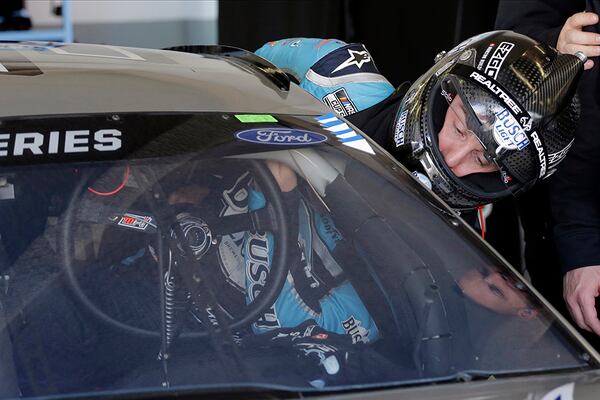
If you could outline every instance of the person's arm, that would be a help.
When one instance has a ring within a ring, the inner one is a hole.
[[[267,43],[255,52],[298,80],[300,87],[328,106],[339,115],[347,116],[366,109],[389,97],[394,91],[394,87],[379,72],[370,54],[363,44],[357,43],[348,44],[340,40],[334,39],[292,38]]]
[[[598,108],[598,67],[593,68],[594,62],[588,59],[579,89],[582,107],[582,115],[574,144],[563,164],[549,182],[551,207],[554,220],[554,234],[561,261],[561,265],[565,274],[563,282],[563,295],[570,313],[579,327],[600,335],[600,323],[595,306],[595,298],[600,295],[600,190],[597,180],[600,163],[598,156],[600,152],[600,138],[598,130],[600,126],[600,115]],[[532,37],[555,47],[562,52],[571,54],[582,50],[589,58],[600,55],[600,36],[598,32],[598,14],[594,12],[584,12],[585,2],[570,0],[556,0],[516,1],[500,0],[496,22],[496,29],[509,29]]]
[[[336,49],[346,46],[345,42],[334,39],[304,38],[290,38],[268,42],[254,52],[258,55],[266,59],[281,69],[295,77],[300,83],[310,68],[318,61],[329,53]]]
[[[595,298],[600,294],[600,186],[598,182],[600,145],[600,138],[598,130],[600,119],[595,103],[588,101],[588,106],[583,110],[583,114],[573,147],[558,171],[550,182],[550,201],[554,222],[554,234],[561,261],[562,268],[565,273],[563,294],[569,310],[578,326],[582,328],[600,335],[600,328],[595,307]],[[597,66],[588,73],[597,73]]]

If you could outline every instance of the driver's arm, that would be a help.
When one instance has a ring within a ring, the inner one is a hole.
[[[282,192],[289,192],[296,188],[298,183],[296,174],[291,168],[284,164],[278,161],[267,160],[266,163],[269,169],[273,175],[279,187]]]
[[[175,191],[169,194],[168,198],[168,202],[170,205],[184,203],[193,204],[200,204],[210,192],[209,187],[192,184],[191,185],[183,186],[179,188]],[[298,183],[296,173],[288,166],[278,161],[268,160],[265,162],[273,175],[281,191],[285,193],[290,192],[296,188]]]

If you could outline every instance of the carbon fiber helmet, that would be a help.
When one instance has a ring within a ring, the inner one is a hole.
[[[526,190],[539,180],[550,176],[566,155],[574,139],[574,133],[579,116],[579,104],[575,91],[585,60],[584,54],[572,55],[562,54],[552,47],[511,31],[492,31],[468,39],[447,53],[440,53],[436,58],[435,65],[417,80],[410,88],[401,103],[394,124],[394,147],[398,157],[421,178],[428,178],[435,193],[456,209],[471,209]],[[453,104],[460,105],[467,131],[474,134],[483,147],[485,158],[497,167],[497,172],[477,173],[458,178],[446,164],[438,146],[438,136],[447,113],[454,108]]]

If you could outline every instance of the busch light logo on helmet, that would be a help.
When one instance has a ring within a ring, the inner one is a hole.
[[[308,145],[321,143],[327,141],[327,136],[314,132],[296,129],[276,128],[266,127],[268,128],[259,128],[246,130],[238,132],[235,135],[238,139],[253,143],[279,145]]]
[[[528,146],[530,142],[525,133],[525,131],[521,125],[507,109],[503,109],[503,110],[495,114],[495,120],[493,128],[493,135],[495,140],[499,147],[510,150],[521,150]]]

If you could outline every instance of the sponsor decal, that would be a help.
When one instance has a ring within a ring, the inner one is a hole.
[[[39,156],[51,154],[88,153],[93,151],[102,152],[116,151],[121,148],[121,132],[115,129],[103,129],[93,132],[89,130],[68,130],[64,132],[54,131],[44,134],[38,132],[12,133],[4,133],[0,134],[0,157],[13,156]]]
[[[514,44],[509,42],[501,42],[497,47],[489,60],[487,65],[484,70],[485,74],[495,79],[496,78],[503,63],[510,52],[514,48]]]
[[[552,168],[559,164],[566,156],[570,148],[574,142],[574,140],[573,139],[570,143],[561,150],[557,152],[548,154],[548,162],[549,168]]]
[[[512,183],[512,177],[509,176],[507,172],[503,169],[500,169],[501,177],[504,184],[509,184],[511,181]]]
[[[499,97],[504,103],[508,107],[516,114],[522,113],[522,110],[518,104],[501,88],[484,75],[481,74],[476,71],[474,71],[468,76],[485,87],[492,93]]]
[[[405,134],[404,136],[408,110],[403,110],[399,116],[398,121],[395,128],[394,135],[394,140],[397,147],[404,145],[405,139]]]
[[[308,145],[321,143],[327,141],[327,136],[314,132],[304,130],[280,128],[270,128],[260,128],[241,131],[236,133],[235,135],[238,139],[252,143],[278,145],[290,146],[297,145]]]
[[[342,322],[342,326],[346,334],[348,334],[351,336],[353,344],[359,343],[360,342],[364,343],[368,343],[368,337],[369,331],[365,328],[361,326],[361,321],[356,319],[353,315],[351,317],[343,321]]]
[[[574,389],[575,383],[571,382],[571,383],[566,384],[556,388],[549,392],[544,395],[541,400],[574,400]]]
[[[491,43],[487,48],[481,58],[477,66],[478,71],[483,69],[483,66],[492,49],[495,47],[495,43]]]
[[[493,135],[496,142],[500,147],[509,150],[521,150],[528,146],[530,142],[525,133],[525,131],[521,125],[508,110],[505,109],[495,114],[495,120],[493,128]]]
[[[545,177],[547,168],[545,152],[542,144],[537,132],[533,131],[530,135],[533,140],[534,145],[538,153],[540,168],[539,178]]]
[[[237,119],[241,122],[244,123],[253,123],[278,122],[276,118],[275,119],[272,115],[266,114],[236,114],[235,117]]]
[[[246,255],[246,263],[245,267],[247,284],[247,296],[250,303],[260,294],[266,283],[267,276],[270,271],[269,262],[269,243],[267,233],[255,232],[249,232],[244,250]],[[265,328],[270,329],[279,328],[281,325],[276,312],[275,303],[271,307],[266,310],[254,324],[258,328]]]
[[[363,65],[363,64],[371,62],[371,57],[368,51],[364,50],[360,51],[348,49],[349,56],[350,57],[332,71],[334,73],[353,65],[355,65],[359,70]]]
[[[441,90],[441,95],[444,97],[448,104],[452,103],[453,99],[453,98],[452,94],[449,93],[444,89]]]
[[[152,217],[148,216],[144,216],[128,213],[126,213],[118,218],[117,225],[127,228],[144,231],[150,226],[155,228],[157,227],[154,223]]]
[[[532,128],[533,121],[532,120],[530,117],[521,117],[519,121],[521,125],[526,131],[530,131]]]
[[[356,113],[357,109],[353,102],[350,99],[345,89],[341,88],[334,92],[327,95],[322,98],[323,102],[325,103],[339,115],[342,116],[347,116]]]

